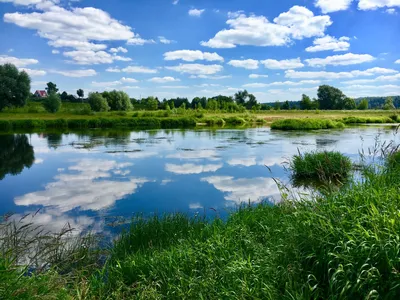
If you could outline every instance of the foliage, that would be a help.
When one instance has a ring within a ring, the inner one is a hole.
[[[299,154],[294,156],[290,164],[290,167],[293,173],[294,178],[298,180],[310,179],[317,180],[324,182],[328,181],[337,180],[343,181],[347,179],[352,169],[352,164],[349,158],[338,152],[329,152],[325,151],[323,152],[314,152],[303,154],[305,155]]]
[[[108,92],[103,92],[102,95],[107,101],[109,106],[111,110],[116,111],[127,111],[132,110],[132,105],[131,101],[129,97],[125,92],[113,90],[114,91]]]
[[[344,100],[343,105],[343,109],[349,110],[353,110],[356,109],[356,104],[354,99],[346,97]]]
[[[340,120],[340,121],[346,124],[376,124],[393,123],[394,119],[393,121],[390,117],[346,117]]]
[[[385,101],[385,103],[383,107],[383,109],[388,110],[392,110],[396,109],[396,108],[393,103],[393,98],[391,97],[387,97]]]
[[[369,106],[369,103],[367,99],[363,99],[359,104],[357,108],[360,110],[367,110]]]
[[[77,94],[79,98],[83,98],[84,96],[84,91],[82,89],[78,89],[77,92]]]
[[[92,110],[98,112],[105,112],[110,110],[110,108],[106,99],[102,97],[102,95],[98,93],[89,93],[88,101]]]
[[[312,109],[312,102],[309,96],[308,96],[304,94],[302,95],[302,99],[300,103],[300,108],[303,110],[308,110]]]
[[[320,119],[285,119],[276,121],[271,124],[271,129],[288,130],[313,130],[324,129],[341,128],[345,127],[343,123],[330,120]]]
[[[290,106],[289,101],[285,101],[280,108],[283,110],[290,110]]]
[[[47,111],[51,113],[55,113],[59,111],[61,107],[61,101],[60,97],[56,94],[54,93],[52,93],[48,95],[48,97],[43,100],[43,105],[46,110]]]
[[[30,87],[31,81],[29,75],[24,71],[19,71],[14,65],[10,64],[0,65],[0,111],[7,107],[20,107],[25,106],[30,95]]]
[[[52,82],[48,82],[47,85],[46,90],[48,95],[52,94],[56,94],[59,90],[57,87],[57,85]]]
[[[319,105],[320,109],[325,109],[323,110],[332,109],[343,109],[346,96],[338,89],[334,87],[326,85],[323,85],[319,87],[318,92],[318,97]]]
[[[33,147],[29,143],[28,139],[26,135],[18,135],[0,135],[0,180],[4,179],[5,175],[8,174],[16,175],[22,172],[25,167],[30,168],[33,164],[35,159]]]

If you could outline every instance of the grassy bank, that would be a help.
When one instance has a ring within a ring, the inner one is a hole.
[[[338,122],[330,120],[318,119],[287,119],[283,120],[274,121],[271,125],[271,129],[284,130],[311,130],[326,129],[343,128],[346,126],[342,122]]]
[[[130,227],[109,249],[109,257],[104,266],[97,265],[93,259],[94,249],[79,249],[67,255],[68,259],[63,263],[54,262],[54,267],[26,276],[30,268],[18,268],[4,249],[0,262],[0,298],[9,299],[58,298],[69,299],[288,299],[399,299],[400,263],[399,257],[400,241],[400,168],[392,154],[386,167],[365,168],[363,180],[349,184],[338,191],[322,195],[309,196],[303,201],[284,201],[276,206],[262,205],[255,207],[245,207],[232,214],[226,222],[217,219],[209,223],[201,217],[190,218],[178,214],[149,220],[133,219]]]

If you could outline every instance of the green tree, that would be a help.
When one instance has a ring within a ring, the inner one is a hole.
[[[51,93],[43,102],[43,105],[46,110],[51,113],[55,113],[59,111],[61,107],[61,100],[59,96],[55,93]]]
[[[111,110],[116,111],[128,111],[132,109],[132,104],[129,97],[125,92],[113,90],[114,91],[108,92],[103,92],[102,95],[107,101],[108,104]]]
[[[334,87],[326,85],[323,85],[319,87],[318,91],[318,95],[319,107],[322,109],[326,110],[339,109],[343,109],[344,101],[346,97],[342,92],[342,91]]]
[[[84,96],[84,91],[82,89],[78,89],[77,92],[77,94],[79,98],[83,98]]]
[[[26,135],[16,134],[18,135],[0,135],[0,180],[4,179],[4,177],[8,174],[16,175],[21,173],[25,167],[30,168],[33,164],[35,160],[34,151],[33,147],[29,143],[29,141]]]
[[[286,101],[285,101],[283,105],[281,107],[282,110],[290,110],[290,105],[288,100]]]
[[[253,94],[249,94],[248,97],[249,99],[246,104],[246,108],[250,110],[254,107],[257,106],[258,103],[255,96]]]
[[[300,108],[303,110],[308,110],[312,109],[312,102],[309,96],[308,96],[304,94],[302,95],[302,99],[300,103]]]
[[[146,108],[149,110],[150,110],[154,111],[158,109],[158,101],[153,97],[148,97],[147,102]]]
[[[394,106],[393,99],[392,97],[387,97],[384,104],[383,109],[388,110],[393,110],[397,108]]]
[[[65,102],[69,100],[69,96],[67,92],[65,90],[62,94],[61,92],[60,98],[62,102]]]
[[[276,101],[274,105],[274,110],[279,111],[281,109],[281,105],[279,101]]]
[[[20,72],[14,65],[10,64],[6,64],[4,65],[0,65],[0,111],[7,107],[20,107],[25,106],[30,95],[30,87],[31,81],[29,76],[26,72],[22,71]]]
[[[239,91],[234,95],[234,99],[238,105],[245,105],[246,102],[249,95],[247,91],[248,90],[243,90],[245,91]]]
[[[218,102],[216,100],[212,99],[208,100],[206,108],[207,110],[211,110],[214,111],[218,109]]]
[[[55,93],[53,94],[55,94],[60,90],[57,87],[57,85],[51,82],[48,82],[47,85],[46,90],[48,95]]]
[[[356,109],[356,104],[354,99],[347,97],[344,100],[344,105],[343,105],[344,107],[343,108],[347,110],[352,110]]]
[[[357,109],[362,110],[367,110],[369,107],[369,103],[367,99],[363,99],[359,104],[357,108]]]
[[[97,93],[89,93],[88,101],[92,111],[101,112],[105,112],[110,110],[110,108],[107,102],[107,101],[101,94]]]

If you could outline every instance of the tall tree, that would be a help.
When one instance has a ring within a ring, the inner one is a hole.
[[[246,104],[246,108],[250,110],[251,109],[257,105],[258,103],[255,96],[253,94],[249,94],[248,97],[249,99]]]
[[[393,102],[393,98],[391,97],[387,97],[385,101],[385,103],[383,107],[386,110],[392,110],[396,109]]]
[[[78,89],[77,92],[77,94],[79,98],[83,98],[84,96],[84,91],[82,89]]]
[[[0,111],[6,107],[12,107],[10,106],[20,107],[25,105],[30,95],[30,85],[31,81],[29,75],[24,71],[20,72],[14,65],[10,64],[6,64],[4,65],[0,65]]]
[[[312,102],[309,96],[308,96],[304,94],[302,95],[302,99],[300,103],[300,108],[303,110],[308,110],[312,109]]]
[[[288,100],[286,101],[285,101],[281,107],[282,110],[290,110],[290,105]]]
[[[111,110],[118,111],[128,111],[132,109],[132,104],[129,97],[125,92],[113,90],[114,91],[108,92],[103,92],[102,95],[107,101],[109,106]]]
[[[323,85],[319,87],[318,92],[318,97],[319,105],[321,109],[329,110],[334,109],[343,109],[344,103],[344,101],[346,97],[341,90],[338,89],[334,87],[326,85]]]
[[[234,96],[234,98],[237,104],[240,105],[245,105],[246,102],[249,95],[247,91],[248,90],[243,90],[245,91],[238,91]]]
[[[48,82],[47,85],[46,90],[48,94],[49,95],[54,93],[54,94],[58,92],[60,90],[56,87],[58,86],[52,82]]]
[[[363,99],[360,103],[357,108],[360,110],[367,110],[369,107],[369,103],[367,99]]]

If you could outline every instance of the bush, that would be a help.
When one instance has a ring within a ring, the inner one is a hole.
[[[127,111],[132,110],[132,104],[129,97],[125,92],[119,91],[113,90],[115,91],[107,92],[103,92],[101,97],[105,98],[111,110],[116,111]]]
[[[61,100],[59,96],[57,94],[53,93],[54,94],[50,94],[43,102],[43,105],[46,110],[47,111],[51,113],[55,113],[59,111],[61,107]]]
[[[276,121],[271,124],[271,129],[286,130],[309,130],[328,129],[339,128],[343,128],[346,126],[342,122],[338,122],[329,120],[319,119],[286,119],[284,120],[280,120]]]
[[[235,117],[229,117],[224,119],[225,123],[231,125],[242,125],[246,123],[246,121],[242,118],[234,116]]]
[[[378,124],[389,123],[393,123],[394,121],[392,118],[388,117],[347,117],[340,120],[340,121],[346,124]]]
[[[103,98],[101,94],[97,93],[89,93],[88,101],[92,111],[99,112],[105,112],[110,110],[110,108],[108,104],[106,99]]]
[[[315,152],[307,153],[304,155],[300,154],[294,156],[290,164],[290,169],[292,170],[294,179],[298,180],[311,179],[325,182],[326,181],[338,180],[341,181],[347,179],[352,169],[352,164],[349,158],[338,152],[329,152],[326,151],[322,152]]]

